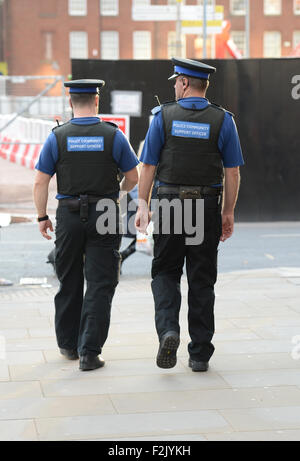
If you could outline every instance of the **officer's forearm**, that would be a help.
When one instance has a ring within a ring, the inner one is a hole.
[[[235,168],[225,168],[225,176],[224,195],[223,210],[223,214],[233,214],[238,195],[240,180],[239,168],[237,167]]]
[[[37,211],[39,217],[42,217],[46,215],[47,204],[48,198],[48,185],[41,184],[35,183],[34,186],[33,191],[34,201]]]
[[[156,166],[148,164],[143,164],[140,175],[139,188],[139,207],[149,203],[150,194],[153,182]]]
[[[120,190],[126,192],[124,191],[128,192],[132,190],[136,185],[138,182],[138,171],[137,167],[134,167],[134,168],[124,173],[124,177],[121,182],[120,185]]]
[[[130,191],[134,188],[137,183],[136,181],[133,181],[125,177],[124,177],[120,184],[120,190],[125,192],[129,192]]]

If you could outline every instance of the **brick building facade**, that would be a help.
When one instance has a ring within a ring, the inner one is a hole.
[[[109,59],[166,59],[171,55],[176,54],[175,43],[175,21],[155,22],[149,21],[141,22],[132,20],[132,0],[4,0],[2,7],[2,28],[0,50],[2,60],[7,61],[9,75],[47,75],[58,74],[66,76],[71,72],[70,58]],[[275,57],[288,56],[300,41],[300,0],[250,0],[250,57]],[[208,41],[208,57],[231,58],[226,48],[222,49],[223,41],[230,37],[225,37],[231,25],[231,37],[243,54],[245,46],[245,23],[244,0],[217,0],[216,4],[224,6],[224,19],[228,21],[226,33],[217,38],[216,48]],[[202,39],[196,35],[186,35],[183,39],[184,48],[183,55],[190,58],[202,58]],[[176,4],[176,0],[151,0],[151,4]],[[186,5],[201,4],[201,0],[185,0]],[[148,0],[135,0],[144,5]]]

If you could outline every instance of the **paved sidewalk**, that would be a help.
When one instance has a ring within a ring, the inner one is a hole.
[[[122,278],[114,299],[110,335],[103,352],[107,365],[102,369],[84,373],[78,370],[78,362],[69,362],[58,353],[53,326],[53,302],[54,288],[4,287],[0,289],[0,340],[6,344],[6,359],[0,359],[0,440],[275,440],[300,440],[300,269],[269,269],[220,274],[216,288],[216,333],[214,342],[216,349],[208,373],[193,373],[187,366],[187,343],[186,302],[187,284],[183,279],[183,299],[181,315],[181,343],[176,367],[170,370],[156,368],[155,359],[158,347],[153,318],[153,304],[149,279]]]

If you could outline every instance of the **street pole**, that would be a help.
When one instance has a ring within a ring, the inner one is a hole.
[[[181,4],[182,0],[177,0],[177,12],[176,31],[176,52],[178,57],[180,57],[182,56],[182,52],[181,33]]]
[[[207,57],[207,0],[203,0],[203,58],[206,59]]]
[[[212,34],[211,39],[211,59],[215,59],[216,55],[216,38],[215,34]],[[215,14],[215,5],[215,0],[212,1],[213,12],[214,12],[213,14]]]
[[[250,4],[249,0],[246,0],[245,3],[246,10],[245,21],[245,26],[246,44],[246,49],[245,56],[246,58],[250,58]]]

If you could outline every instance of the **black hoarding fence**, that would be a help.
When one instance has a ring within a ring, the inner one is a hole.
[[[212,76],[207,96],[210,101],[219,104],[235,114],[235,119],[239,132],[245,163],[241,170],[241,187],[236,212],[237,221],[253,221],[300,220],[300,58],[286,59],[216,60],[204,61],[217,68],[217,72]],[[162,103],[174,99],[173,83],[167,79],[174,69],[170,60],[121,60],[117,61],[95,60],[72,60],[72,78],[98,78],[106,80],[106,85],[101,92],[100,113],[111,113],[111,92],[118,90],[123,91],[140,91],[142,95],[142,106],[140,116],[130,116],[130,140],[136,152],[147,131],[152,108],[157,105],[156,94]]]

